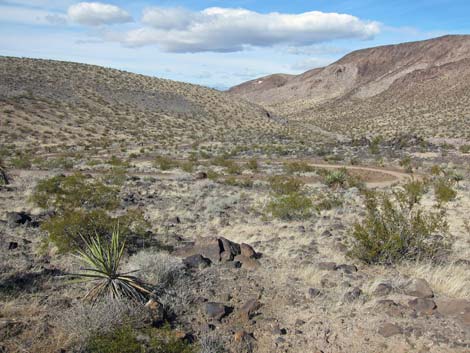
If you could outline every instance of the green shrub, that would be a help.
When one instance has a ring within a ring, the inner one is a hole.
[[[284,170],[288,173],[294,173],[311,172],[315,171],[315,168],[310,165],[306,162],[298,161],[300,162],[295,162],[285,163],[284,166]]]
[[[275,195],[268,204],[266,209],[273,217],[278,218],[284,220],[297,220],[305,219],[311,216],[311,212],[313,204],[311,199],[297,192],[293,192],[288,194]]]
[[[143,352],[141,345],[137,340],[137,336],[131,326],[124,326],[117,328],[111,332],[95,336],[91,338],[88,344],[87,351],[90,353],[138,353]]]
[[[31,197],[31,201],[41,208],[53,208],[60,212],[82,207],[87,209],[100,208],[111,210],[116,208],[119,204],[118,195],[118,189],[108,186],[100,182],[87,177],[79,173],[69,176],[57,176],[38,182]]]
[[[11,165],[15,168],[24,169],[30,169],[32,166],[31,156],[25,154],[21,154],[15,157],[10,160]]]
[[[238,175],[242,173],[242,171],[241,167],[237,163],[230,161],[230,163],[228,163],[226,167],[227,173],[234,175]]]
[[[124,161],[119,158],[115,156],[112,156],[110,160],[106,162],[112,166],[117,167],[125,167],[125,168],[129,167],[129,163],[126,161]]]
[[[196,353],[196,348],[185,340],[179,338],[171,329],[168,324],[161,328],[153,328],[138,330],[128,326],[119,327],[111,332],[97,335],[91,338],[88,344],[88,348],[87,352],[92,353]],[[139,336],[149,337],[146,341],[140,341],[136,338]]]
[[[447,178],[438,178],[438,179],[434,181],[434,192],[436,200],[437,201],[439,205],[449,202],[455,199],[457,195],[457,193],[453,188],[453,181]]]
[[[98,234],[110,238],[113,230],[119,225],[124,239],[132,234],[143,236],[146,230],[149,225],[140,211],[134,210],[128,211],[126,214],[119,217],[111,217],[105,210],[99,209],[88,211],[80,209],[71,210],[58,214],[41,224],[41,229],[47,232],[49,236],[46,242],[51,242],[58,248],[59,252],[64,253],[79,248],[83,246],[83,238],[89,239]]]
[[[325,171],[323,174],[323,181],[327,186],[332,187],[340,187],[344,186],[347,180],[348,175],[346,170],[345,169],[341,169],[339,170]]]
[[[154,164],[156,167],[162,170],[168,170],[173,169],[178,167],[178,163],[176,162],[172,159],[168,157],[164,156],[157,156],[155,159]]]
[[[250,159],[247,164],[247,168],[255,172],[259,170],[259,165],[257,160],[255,159]]]
[[[339,196],[332,194],[325,194],[318,198],[315,203],[314,207],[318,213],[324,210],[331,210],[335,208],[340,207],[343,205],[343,199]]]
[[[122,187],[125,183],[127,179],[127,172],[125,168],[121,167],[113,167],[110,172],[106,174],[102,177],[102,181],[106,183],[107,184],[119,187]]]
[[[428,190],[428,181],[412,181],[403,185],[403,191],[396,193],[396,197],[400,199],[399,201],[403,204],[407,205],[410,210],[414,205],[419,204],[421,200],[424,195]]]
[[[381,136],[377,136],[373,138],[369,145],[369,149],[370,153],[375,154],[379,154],[380,152],[380,143],[381,143],[383,139]]]
[[[411,173],[413,172],[413,168],[412,161],[410,156],[405,156],[399,161],[399,165],[403,168],[404,168],[407,173]]]
[[[2,159],[0,159],[0,185],[8,185],[9,183],[9,179],[7,173],[6,168]]]
[[[281,176],[275,176],[271,177],[269,181],[271,190],[276,194],[283,195],[287,195],[293,193],[298,193],[305,184],[299,179],[291,177]]]
[[[249,188],[253,187],[253,181],[249,179],[239,178],[233,177],[235,176],[230,176],[224,180],[224,184],[232,186],[247,188]]]
[[[460,146],[459,150],[461,151],[459,152],[466,154],[470,153],[470,145],[466,144],[468,145],[464,145]]]
[[[391,197],[385,193],[368,191],[366,195],[366,205],[367,215],[363,221],[354,225],[351,232],[353,243],[349,255],[357,258],[369,264],[391,264],[406,260],[431,260],[436,256],[449,248],[448,226],[443,212],[434,213],[422,210],[417,203],[410,209],[406,196],[399,195],[407,191],[398,191]]]
[[[191,161],[186,161],[188,162],[184,162],[180,163],[180,166],[182,170],[188,173],[192,173],[194,169],[194,163]]]

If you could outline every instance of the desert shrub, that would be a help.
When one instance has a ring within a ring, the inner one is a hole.
[[[11,158],[10,163],[14,168],[25,169],[29,169],[32,167],[32,163],[31,158],[28,154],[20,154],[13,158]]]
[[[276,194],[283,195],[287,195],[293,193],[298,193],[305,184],[299,179],[291,177],[281,176],[274,176],[269,179],[270,187],[272,191]]]
[[[340,196],[333,194],[324,194],[317,199],[314,204],[314,209],[318,212],[325,210],[331,210],[342,206],[344,201]]]
[[[184,273],[184,267],[180,259],[172,256],[165,252],[158,252],[147,250],[143,250],[130,257],[127,263],[124,267],[126,272],[132,272],[136,271],[143,280],[148,283],[154,285],[168,286],[176,282]]]
[[[315,168],[310,165],[306,162],[299,161],[297,162],[284,163],[284,168],[285,172],[290,173],[294,173],[311,172],[315,171]]]
[[[438,165],[433,165],[432,167],[431,165],[430,171],[431,175],[435,176],[439,176],[443,171],[443,169]]]
[[[254,159],[250,159],[247,164],[247,168],[254,172],[258,171],[259,169],[259,165],[257,160],[253,158]]]
[[[208,180],[209,179],[213,181],[215,181],[221,176],[216,171],[212,170],[208,170],[207,173]]]
[[[188,341],[178,337],[168,324],[160,328],[150,328],[138,330],[128,325],[116,328],[110,332],[93,336],[89,341],[87,347],[87,352],[92,353],[195,353],[196,349]],[[148,337],[148,340],[144,341],[137,338],[140,336]]]
[[[229,176],[231,177],[228,177],[224,180],[224,184],[232,186],[240,187],[245,188],[249,188],[253,187],[253,181],[249,179],[237,178],[233,176]]]
[[[266,209],[273,217],[278,218],[284,220],[288,220],[305,219],[311,216],[311,212],[313,205],[312,200],[308,197],[297,192],[293,192],[288,194],[282,194],[273,196],[271,200],[268,204]]]
[[[391,264],[405,260],[422,260],[431,259],[449,248],[448,226],[443,211],[437,212],[425,211],[416,204],[410,208],[406,197],[399,194],[407,191],[397,191],[391,196],[383,192],[368,191],[366,195],[366,218],[360,223],[354,224],[351,233],[353,241],[352,248],[349,254],[367,263]]]
[[[433,185],[434,189],[435,198],[439,205],[452,201],[456,198],[457,194],[453,187],[454,182],[451,179],[442,177],[444,178],[439,178],[435,180]]]
[[[68,210],[62,213],[58,214],[41,224],[41,229],[47,232],[49,236],[45,241],[44,245],[51,243],[58,247],[59,252],[64,253],[83,246],[83,242],[82,238],[89,239],[98,233],[109,238],[114,228],[119,224],[123,237],[128,237],[133,234],[143,236],[148,225],[147,221],[144,218],[143,213],[137,210],[131,210],[119,217],[111,217],[104,209],[84,210],[79,208],[74,210]]]
[[[194,162],[190,161],[186,161],[188,162],[184,162],[180,163],[180,166],[182,170],[188,173],[192,173],[194,169]]]
[[[396,193],[396,197],[399,198],[401,203],[407,205],[411,209],[415,205],[419,203],[424,195],[428,190],[428,181],[421,181],[415,180],[407,183],[403,185],[403,191]]]
[[[120,187],[124,185],[127,179],[127,173],[125,168],[121,167],[113,167],[109,172],[102,177],[102,181],[107,184]]]
[[[234,162],[230,161],[231,162],[227,164],[226,169],[227,173],[230,174],[235,175],[233,174],[238,175],[242,173],[242,169],[240,165]]]
[[[121,272],[121,262],[125,251],[126,241],[122,239],[118,225],[113,231],[110,240],[101,238],[99,233],[89,239],[82,237],[84,244],[83,249],[76,250],[76,258],[82,262],[85,267],[79,273],[73,276],[78,276],[80,282],[89,282],[93,283],[93,287],[88,291],[84,298],[95,302],[102,297],[106,296],[112,299],[119,299],[124,298],[140,302],[147,298],[150,294],[149,287],[142,281],[138,278],[127,273]]]
[[[470,153],[470,145],[467,144],[465,145],[460,146],[459,150],[461,151],[459,152],[466,154]]]
[[[82,174],[78,173],[71,176],[64,176],[62,175],[39,181],[35,188],[30,200],[42,208],[53,208],[59,211],[71,210],[82,207],[89,209],[98,208],[109,209],[113,209],[117,207],[119,203],[117,189],[107,186],[100,182],[87,177]]]
[[[399,165],[403,168],[404,168],[407,173],[411,173],[413,172],[413,168],[412,161],[410,156],[405,156],[399,161]]]
[[[168,170],[173,169],[178,167],[178,163],[174,160],[166,156],[157,156],[154,161],[154,165],[158,168],[165,171],[166,170]]]
[[[123,160],[115,156],[113,156],[106,162],[112,166],[116,167],[120,167],[125,168],[129,167],[129,163],[127,161],[123,161]]]
[[[139,303],[125,300],[112,300],[108,298],[103,298],[102,300],[92,303],[82,301],[75,303],[72,307],[57,315],[54,319],[54,326],[62,330],[66,333],[75,349],[78,351],[83,351],[91,340],[95,337],[108,334],[121,327],[128,327],[141,328],[144,323],[151,321],[149,311]]]
[[[216,334],[212,332],[204,332],[199,339],[199,353],[222,353],[226,352],[224,345],[219,334]]]
[[[369,149],[370,153],[375,154],[379,154],[380,152],[380,143],[382,142],[383,138],[380,136],[375,136],[371,141],[369,145]]]
[[[2,159],[0,159],[0,185],[7,185],[9,184],[9,180],[6,169],[5,165]]]
[[[339,170],[325,171],[323,174],[323,181],[327,186],[332,187],[340,187],[344,186],[347,180],[348,175],[345,169],[343,169]]]
[[[142,352],[142,348],[137,338],[135,330],[130,326],[126,325],[126,326],[117,327],[112,331],[107,333],[96,335],[90,339],[87,345],[87,351],[90,353],[131,353]]]

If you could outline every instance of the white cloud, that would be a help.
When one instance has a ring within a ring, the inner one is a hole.
[[[356,17],[347,14],[325,13],[316,11],[297,14],[289,14],[275,13],[263,14],[244,9],[222,8],[212,7],[199,12],[195,12],[179,8],[151,8],[144,10],[142,22],[147,26],[130,31],[124,34],[108,34],[109,38],[120,41],[128,46],[158,45],[166,52],[202,52],[206,51],[221,52],[229,52],[240,51],[249,46],[260,47],[269,47],[280,44],[286,44],[296,46],[303,46],[338,39],[352,38],[357,39],[370,39],[380,32],[380,25],[376,22],[363,21]]]
[[[108,24],[114,24],[131,22],[132,18],[130,14],[124,10],[116,6],[97,2],[82,2],[77,4],[70,6],[68,10],[68,18],[72,21],[84,25],[96,26]]]

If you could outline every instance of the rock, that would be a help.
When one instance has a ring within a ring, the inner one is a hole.
[[[404,289],[404,293],[407,295],[416,297],[421,298],[431,298],[435,295],[434,294],[427,281],[423,279],[413,279],[406,285]]]
[[[242,319],[246,321],[250,320],[253,314],[261,307],[261,303],[255,298],[249,300],[239,309],[239,314]]]
[[[241,244],[240,245],[240,251],[242,256],[249,258],[256,258],[257,256],[256,252],[254,250],[250,245],[243,243]]]
[[[18,243],[16,242],[9,242],[8,249],[9,250],[14,250],[18,248]]]
[[[428,315],[432,315],[437,306],[435,302],[431,299],[427,298],[416,298],[414,299],[409,301],[408,304],[409,307],[415,310],[419,313]]]
[[[228,311],[226,306],[220,303],[212,302],[206,302],[204,306],[205,312],[207,316],[213,319],[219,320],[219,321],[226,315]]]
[[[470,326],[470,301],[463,299],[439,299],[435,301],[437,306],[437,311],[441,314],[447,316],[451,316],[457,319],[461,322],[466,326]]]
[[[238,343],[240,343],[244,341],[249,335],[246,331],[240,330],[241,331],[236,331],[234,334],[234,341]]]
[[[295,323],[295,326],[303,326],[305,323],[306,322],[300,319],[297,319]]]
[[[383,311],[388,315],[392,317],[404,317],[407,311],[410,311],[410,309],[402,305],[397,303],[392,300],[379,300],[377,303],[377,308],[375,308],[379,311]]]
[[[31,217],[26,213],[24,212],[8,212],[7,215],[7,221],[8,225],[12,228],[15,228],[21,225],[24,225],[32,221]]]
[[[337,287],[337,283],[333,281],[328,278],[325,277],[321,279],[320,283],[323,288],[332,288]]]
[[[390,284],[386,283],[381,283],[377,285],[373,292],[374,295],[377,296],[385,296],[391,293],[393,288],[392,287]]]
[[[321,262],[317,264],[318,269],[321,270],[331,271],[335,271],[337,267],[337,264],[334,262]]]
[[[163,305],[156,300],[154,299],[150,299],[145,305],[145,307],[149,310],[151,317],[154,322],[162,322],[164,319],[164,310]]]
[[[208,177],[207,173],[205,172],[199,172],[197,173],[196,173],[194,177],[196,180],[200,180],[207,179]]]
[[[402,328],[397,325],[389,323],[386,323],[379,327],[378,332],[380,335],[386,338],[401,334],[402,334],[403,331]]]
[[[314,288],[309,288],[308,293],[309,297],[312,298],[316,298],[322,295],[322,293],[320,289]]]
[[[362,292],[362,291],[360,288],[356,287],[352,290],[348,292],[344,295],[344,300],[347,302],[351,302],[357,299],[361,296]]]
[[[345,273],[350,274],[358,271],[357,267],[355,265],[351,265],[343,264],[338,266],[335,268],[339,271],[343,271]]]
[[[233,260],[235,256],[239,255],[241,252],[241,248],[239,244],[232,242],[225,238],[221,237],[220,239],[219,237],[219,242],[221,251],[220,256],[221,261],[231,261]]]
[[[239,255],[234,258],[234,261],[237,261],[241,263],[242,264],[242,268],[248,270],[253,271],[259,268],[260,266],[260,264],[258,260],[253,258],[248,258],[242,255]]]
[[[211,261],[208,259],[199,254],[197,254],[185,258],[184,260],[183,258],[183,262],[187,267],[192,268],[196,268],[200,269],[209,267],[211,265]]]

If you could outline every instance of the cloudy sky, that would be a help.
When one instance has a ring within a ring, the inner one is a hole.
[[[277,72],[298,73],[333,62],[352,50],[372,46],[424,39],[451,33],[470,33],[470,2],[466,0],[280,0],[258,1],[247,0],[155,1],[147,0],[88,2],[69,0],[0,0],[0,55],[56,59],[96,64],[161,77],[196,83],[223,89],[247,80]]]

